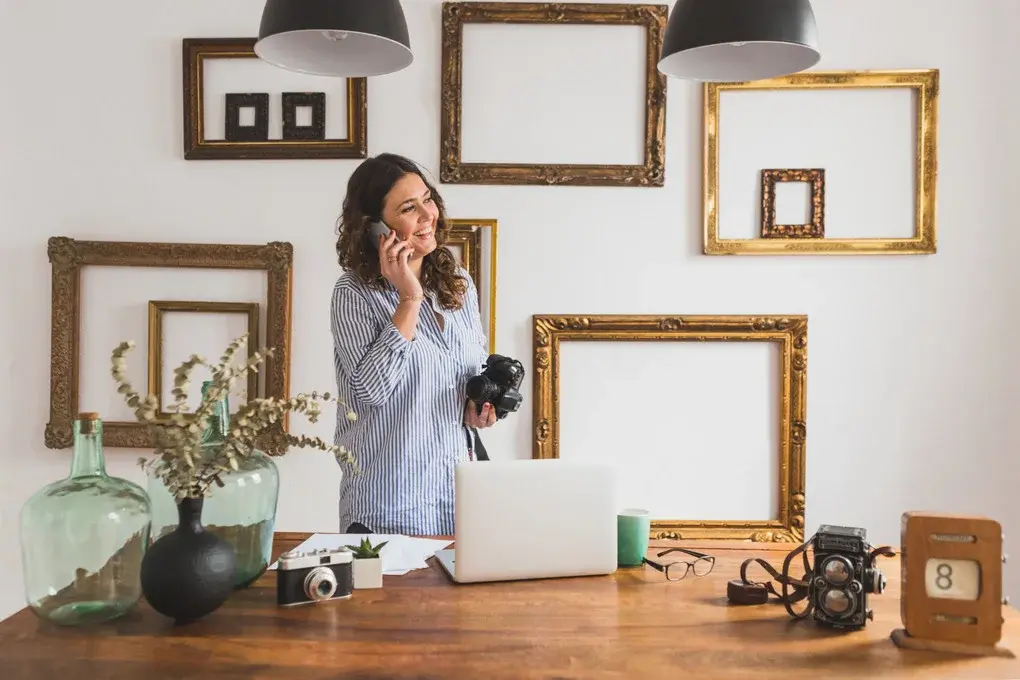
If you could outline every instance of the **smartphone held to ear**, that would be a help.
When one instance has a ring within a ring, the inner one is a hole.
[[[391,232],[390,228],[380,221],[369,223],[369,233],[368,237],[372,246],[378,248],[380,237],[387,237]]]

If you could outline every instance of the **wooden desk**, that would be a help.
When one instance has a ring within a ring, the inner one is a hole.
[[[780,604],[738,608],[726,605],[725,581],[737,577],[740,561],[755,553],[777,565],[789,548],[741,543],[683,543],[718,556],[716,568],[708,577],[666,583],[661,573],[646,567],[618,571],[614,576],[496,584],[453,585],[438,565],[400,577],[386,577],[382,590],[357,591],[351,600],[283,610],[275,605],[275,572],[270,572],[250,589],[236,593],[222,608],[200,622],[177,628],[144,605],[130,617],[92,629],[61,629],[41,622],[27,609],[0,623],[0,677],[4,680],[108,680],[229,679],[318,680],[349,678],[517,678],[624,678],[629,679],[759,677],[805,678],[950,677],[1020,678],[1020,659],[964,658],[898,649],[887,635],[898,624],[898,559],[882,559],[881,567],[890,582],[886,593],[872,598],[875,619],[864,630],[851,633],[827,632],[807,621],[793,622]],[[1008,608],[1005,645],[1020,654],[1020,615]],[[275,555],[301,542],[306,534],[276,534]]]

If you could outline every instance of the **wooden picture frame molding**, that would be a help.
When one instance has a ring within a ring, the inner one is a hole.
[[[204,134],[204,85],[203,64],[208,59],[259,59],[253,50],[257,38],[241,37],[237,38],[186,38],[182,40],[183,80],[183,132],[184,158],[188,160],[345,159],[367,158],[367,78],[346,78],[347,129],[345,138],[326,138],[324,132],[324,100],[322,93],[286,92],[281,94],[285,133],[281,139],[268,139],[266,129],[268,98],[267,93],[232,93],[227,95],[233,107],[248,101],[256,109],[255,131],[243,132],[244,138],[232,140],[206,140]],[[293,106],[307,104],[313,108],[312,125],[305,127],[296,125],[293,119]]]
[[[157,398],[157,418],[168,419],[172,414],[164,410],[163,397],[163,318],[166,313],[241,314],[246,315],[248,336],[246,350],[247,358],[251,359],[260,348],[260,312],[258,303],[205,301],[174,301],[152,300],[148,302],[148,370],[147,374],[148,392]],[[249,371],[247,375],[247,400],[258,397],[258,372]],[[235,340],[231,337],[224,345]]]
[[[446,244],[460,247],[463,253],[462,262],[474,282],[479,295],[480,305],[483,296],[487,296],[488,310],[487,331],[490,354],[495,353],[497,277],[498,254],[497,250],[498,234],[498,222],[494,219],[446,219],[450,229]],[[482,235],[483,228],[489,232],[488,271],[488,287],[483,286],[482,273],[482,262],[485,257]]]
[[[440,161],[440,182],[452,184],[558,185],[657,187],[664,186],[665,162],[665,119],[667,78],[657,70],[668,13],[668,5],[649,4],[553,3],[516,2],[444,2],[442,6],[441,154]],[[645,91],[644,162],[640,165],[612,164],[578,164],[462,162],[462,71],[464,26],[474,23],[531,24],[601,24],[636,25],[646,28]]]
[[[825,233],[824,220],[824,183],[825,173],[824,169],[764,169],[761,173],[762,208],[761,217],[761,238],[824,238]],[[810,184],[810,220],[804,224],[776,224],[776,184],[783,182],[805,182]]]
[[[265,375],[264,393],[267,397],[286,398],[289,394],[289,382],[292,312],[293,246],[286,242],[272,242],[261,245],[122,242],[77,240],[62,236],[49,238],[47,252],[51,267],[51,325],[50,412],[44,435],[46,448],[65,449],[73,446],[73,422],[79,411],[79,377],[81,317],[81,271],[86,266],[261,270],[267,273],[267,298],[265,302],[266,345],[276,351],[260,368]],[[104,423],[103,443],[105,447],[148,448],[151,442],[145,423],[108,421]],[[281,425],[283,431],[287,430],[289,420],[285,418]]]
[[[905,69],[901,70],[827,71],[806,71],[782,77],[749,82],[703,84],[703,250],[706,255],[921,255],[936,253],[936,206],[938,106],[940,73],[938,69]],[[726,198],[719,195],[720,149],[720,94],[729,91],[772,90],[824,90],[865,88],[879,89],[900,88],[912,90],[916,118],[914,221],[912,237],[856,238],[805,237],[801,234],[774,234],[751,239],[721,238],[719,234],[719,204]]]
[[[616,315],[563,316],[558,315],[533,315],[534,376],[533,381],[533,459],[560,458],[559,407],[562,397],[559,374],[561,345],[566,342],[628,342],[641,341],[672,342],[770,342],[778,344],[781,352],[780,389],[776,397],[779,402],[779,505],[775,520],[722,520],[682,518],[652,520],[651,538],[660,540],[713,539],[800,543],[804,541],[805,494],[807,347],[807,317],[799,315],[783,316],[704,315],[698,316]]]

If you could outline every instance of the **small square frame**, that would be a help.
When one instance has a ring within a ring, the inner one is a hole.
[[[562,185],[660,187],[664,185],[665,163],[665,139],[666,77],[657,70],[668,13],[668,5],[644,4],[474,2],[444,2],[442,6],[442,32],[441,137],[440,182],[452,184]],[[644,160],[642,165],[608,164],[589,164],[467,163],[461,162],[462,128],[462,84],[463,28],[468,23],[637,25],[646,28],[645,99],[641,103],[646,110],[644,137]]]
[[[265,376],[264,391],[267,397],[288,398],[292,312],[293,248],[288,242],[271,242],[263,245],[125,242],[121,241],[83,241],[61,236],[49,238],[47,252],[51,267],[51,310],[50,413],[44,435],[45,447],[52,449],[67,449],[73,446],[73,423],[79,411],[79,379],[81,312],[81,270],[88,266],[261,270],[267,273],[266,316],[266,346],[275,349],[275,355],[267,358],[261,369]],[[147,424],[139,422],[106,421],[103,430],[103,443],[105,447],[150,448],[152,444]],[[277,429],[287,433],[290,419],[285,415]]]
[[[938,107],[940,73],[938,69],[904,69],[898,70],[830,71],[810,71],[769,79],[745,82],[723,83],[703,83],[703,253],[710,255],[920,255],[936,253],[936,195]],[[720,93],[731,90],[848,89],[854,88],[906,88],[914,91],[916,118],[915,172],[916,176],[914,235],[908,238],[823,238],[801,239],[752,238],[748,239],[720,238],[718,226],[719,200]]]
[[[347,94],[347,136],[343,138],[314,140],[289,139],[243,142],[204,139],[204,92],[203,64],[205,59],[259,59],[254,51],[255,38],[184,38],[182,42],[183,80],[183,136],[184,156],[185,160],[245,159],[336,159],[367,158],[367,78],[346,78]]]
[[[325,93],[319,92],[284,92],[282,96],[282,116],[283,120],[282,135],[285,140],[325,140]],[[307,126],[299,126],[296,122],[296,112],[298,107],[310,107],[312,120],[311,124]]]
[[[226,140],[233,142],[256,142],[268,140],[269,97],[268,93],[227,93],[226,98],[224,126]],[[239,113],[241,108],[254,108],[254,122],[252,126],[243,126],[239,124]]]
[[[498,225],[496,219],[448,219],[449,231],[446,244],[461,246],[463,254],[462,260],[479,293],[479,305],[483,295],[488,295],[488,328],[489,354],[495,353],[497,278],[497,249]],[[489,249],[489,286],[485,292],[482,287],[481,264],[483,255],[482,236],[482,229],[488,229],[490,234]]]
[[[258,303],[203,301],[149,301],[148,308],[148,392],[157,398],[157,418],[168,419],[172,414],[164,410],[162,377],[163,373],[163,315],[170,312],[188,313],[243,314],[247,316],[247,357],[252,358],[259,349],[259,339],[260,335],[259,316],[260,307]],[[247,399],[252,400],[258,396],[258,373],[250,370],[247,375]]]
[[[533,459],[559,458],[560,346],[569,341],[619,342],[644,341],[674,342],[775,342],[781,349],[780,391],[776,396],[779,405],[778,520],[715,520],[675,519],[653,520],[650,538],[661,540],[707,539],[747,540],[758,542],[802,543],[804,539],[807,353],[807,316],[799,315],[769,317],[734,315],[657,316],[653,315],[602,315],[580,316],[533,315],[534,376],[533,381]]]
[[[761,173],[762,207],[761,224],[761,238],[783,239],[788,238],[824,238],[824,169],[764,169]],[[806,224],[776,224],[776,185],[780,182],[808,182],[811,186],[811,221]]]

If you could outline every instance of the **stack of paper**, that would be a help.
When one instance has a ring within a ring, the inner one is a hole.
[[[427,568],[426,560],[433,556],[437,551],[450,545],[453,541],[431,539],[415,538],[403,535],[379,534],[323,534],[315,533],[294,549],[305,552],[324,549],[335,550],[343,546],[357,546],[366,536],[374,546],[387,542],[380,552],[382,563],[382,571],[384,575],[403,575],[412,570]],[[274,570],[278,567],[275,561],[268,569]]]

